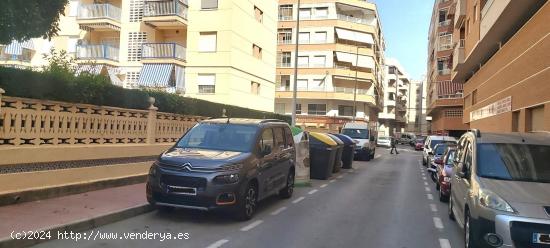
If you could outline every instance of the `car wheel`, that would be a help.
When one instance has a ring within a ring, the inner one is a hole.
[[[257,197],[257,189],[255,184],[251,183],[249,183],[246,188],[245,192],[241,195],[240,200],[240,202],[237,211],[237,219],[242,221],[249,220],[252,218],[256,210],[257,202],[258,202]]]
[[[449,196],[448,212],[448,216],[450,220],[455,220],[455,218],[453,210],[453,203],[452,198],[453,197]]]
[[[368,151],[367,154],[363,155],[365,158],[364,160],[366,161],[370,161],[371,159],[370,151]]]
[[[370,159],[374,159],[376,150],[375,149],[371,155],[370,154]]]
[[[464,226],[464,238],[465,248],[469,248],[476,247],[472,239],[472,233],[471,229],[470,216],[468,211],[466,211]]]
[[[294,175],[294,171],[291,169],[288,174],[287,177],[287,182],[285,188],[284,188],[280,191],[279,192],[279,196],[282,198],[286,199],[291,198],[293,193],[294,187],[294,183],[295,179]]]

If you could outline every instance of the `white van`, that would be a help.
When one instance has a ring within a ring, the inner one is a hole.
[[[341,129],[341,134],[348,136],[356,141],[355,156],[358,159],[363,159],[367,161],[374,158],[376,146],[376,132],[369,128],[368,123],[358,122],[351,122],[349,123],[345,123],[342,130]]]

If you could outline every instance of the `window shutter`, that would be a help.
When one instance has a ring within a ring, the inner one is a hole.
[[[199,46],[199,51],[202,52],[215,52],[217,48],[217,33],[215,32],[202,32],[200,33]]]
[[[218,7],[218,1],[216,0],[201,0],[201,9],[217,9]]]

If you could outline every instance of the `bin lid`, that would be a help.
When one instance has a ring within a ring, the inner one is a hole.
[[[331,138],[339,145],[344,145],[344,142],[338,137],[332,134],[326,134]]]
[[[350,145],[355,144],[354,140],[348,136],[347,135],[339,134],[332,134],[335,136],[339,138],[347,145]]]
[[[316,132],[310,132],[310,137],[313,137],[318,140],[330,146],[337,146],[338,144],[331,138],[325,134]]]

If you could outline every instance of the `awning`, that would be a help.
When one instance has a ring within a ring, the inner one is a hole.
[[[75,73],[76,75],[80,75],[82,72],[86,72],[95,75],[99,75],[101,72],[104,66],[105,65],[97,64],[82,64],[77,67]]]
[[[363,55],[359,55],[359,56],[358,60],[355,54],[346,53],[342,52],[336,52],[336,59],[341,62],[345,62],[350,63],[354,66],[373,69],[375,68],[375,63],[373,58],[369,56]],[[358,66],[357,64],[358,61]]]
[[[23,42],[16,41],[14,40],[8,45],[4,48],[4,52],[7,54],[16,55],[21,55],[22,53],[23,48],[32,50],[34,49],[34,45],[31,39]]]
[[[144,64],[139,77],[138,82],[139,85],[149,87],[168,87],[171,76],[174,68],[174,64]]]
[[[176,82],[175,84],[177,89],[183,91],[181,92],[185,92],[185,72],[184,67],[183,67],[176,65],[175,66],[175,78]]]
[[[373,35],[369,33],[365,33],[338,28],[335,29],[338,38],[353,41],[359,42],[361,43],[374,44],[374,40]]]
[[[459,83],[454,83],[451,81],[443,81],[438,83],[438,94],[439,96],[450,95],[454,95],[458,93],[463,91],[463,84]]]

